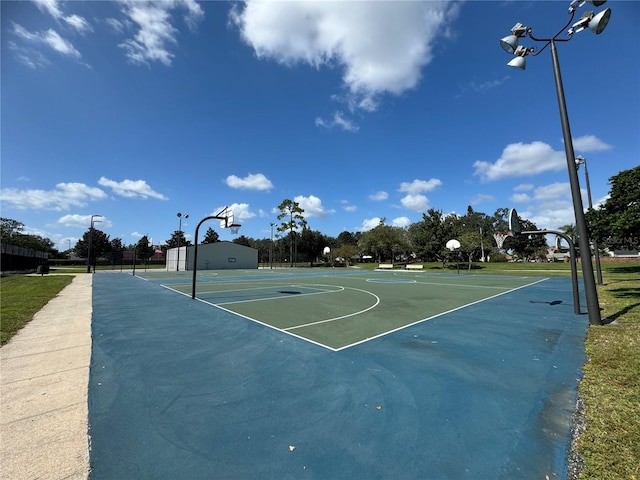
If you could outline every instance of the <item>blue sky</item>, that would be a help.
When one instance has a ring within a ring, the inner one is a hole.
[[[505,66],[512,57],[501,49],[498,41],[519,21],[540,37],[553,36],[568,20],[569,1],[439,2],[252,2],[240,3],[177,1],[68,2],[64,1],[2,2],[1,215],[24,222],[27,232],[48,237],[63,251],[75,243],[89,227],[91,215],[102,215],[95,227],[130,244],[146,234],[157,244],[164,243],[179,226],[178,212],[189,214],[181,226],[191,240],[199,220],[231,205],[242,235],[267,239],[283,198],[299,201],[310,227],[328,235],[369,230],[384,218],[389,225],[406,226],[421,219],[427,208],[464,214],[468,206],[491,215],[499,207],[513,208],[541,228],[557,228],[574,220],[550,55],[528,56],[526,72]],[[586,30],[558,46],[575,151],[587,159],[594,203],[603,201],[609,190],[608,177],[638,165],[640,157],[640,63],[634,60],[639,46],[640,1],[610,1],[594,10],[613,9],[610,24],[600,36]],[[225,241],[234,237],[211,222]],[[575,21],[590,7],[588,3],[578,11]],[[526,38],[522,45],[542,47]]]

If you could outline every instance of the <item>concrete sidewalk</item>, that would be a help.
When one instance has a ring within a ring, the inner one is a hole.
[[[89,469],[89,453],[87,407],[87,391],[91,350],[92,275],[75,275],[74,281],[54,298],[8,343],[0,349],[0,478],[14,480],[31,479],[87,479]]]

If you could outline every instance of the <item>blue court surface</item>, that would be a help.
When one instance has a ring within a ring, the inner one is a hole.
[[[176,285],[190,282],[186,272],[181,279],[152,280],[121,273],[95,274],[93,285],[92,353],[89,389],[90,479],[525,479],[566,478],[576,391],[586,357],[583,349],[589,319],[574,312],[569,278],[512,279],[513,288],[504,291],[400,326],[390,317],[390,331],[336,349],[267,323],[231,309],[212,300],[216,288],[206,289],[209,300],[178,293]],[[456,297],[455,282],[471,280],[472,275],[446,276],[426,273],[419,277],[423,294],[401,289],[419,288],[413,283],[388,281],[389,275],[380,273],[379,283],[369,281],[371,290],[391,282],[402,302],[384,297],[395,290],[374,290],[386,309],[383,316],[414,315],[423,297],[440,283],[448,285],[448,296]],[[314,301],[340,305],[336,285],[348,280],[305,280],[302,276],[281,285],[330,284]],[[270,301],[252,299],[252,315],[271,318]],[[294,303],[277,308],[291,318],[293,310],[303,324],[308,312]],[[298,301],[290,286],[275,291]],[[406,312],[401,309],[407,298],[415,303]],[[341,324],[332,311],[329,324]]]

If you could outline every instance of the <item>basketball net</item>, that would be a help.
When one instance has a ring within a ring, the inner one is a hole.
[[[511,235],[507,232],[496,232],[493,234],[493,238],[495,239],[498,249],[502,250],[505,239]]]

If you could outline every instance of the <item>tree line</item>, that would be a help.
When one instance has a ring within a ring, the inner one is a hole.
[[[368,257],[377,262],[446,261],[451,253],[446,247],[447,240],[456,239],[461,244],[456,253],[470,262],[495,258],[507,251],[524,260],[544,258],[548,252],[545,235],[525,235],[507,237],[501,251],[497,247],[492,234],[508,231],[508,208],[499,208],[491,215],[476,211],[470,205],[464,215],[448,214],[432,208],[422,214],[422,219],[406,227],[389,226],[384,217],[376,227],[364,232],[343,231],[335,238],[310,228],[299,203],[286,198],[278,207],[277,222],[271,223],[273,237],[256,239],[241,235],[232,242],[258,249],[260,262],[293,263],[291,262],[341,261],[347,264]],[[611,187],[609,196],[603,204],[587,212],[586,217],[591,238],[597,241],[600,248],[619,249],[640,249],[640,166],[621,172],[609,179]],[[145,261],[152,257],[156,249],[145,235],[135,244],[125,245],[120,238],[110,239],[108,235],[98,229],[88,229],[68,252],[59,252],[52,241],[44,237],[24,233],[25,225],[16,220],[1,218],[1,243],[26,247],[49,253],[51,258],[63,258],[71,253],[86,260],[90,236],[92,245],[92,258],[105,258],[114,264],[120,263],[125,251],[134,251],[138,260]],[[182,231],[176,230],[159,248],[165,252],[170,248],[192,245]],[[219,242],[219,235],[210,227],[205,234],[202,244]],[[535,223],[520,217],[523,232],[539,230]],[[566,225],[561,229],[575,239],[576,234],[574,225]],[[330,253],[324,254],[327,246]]]

